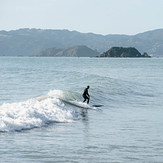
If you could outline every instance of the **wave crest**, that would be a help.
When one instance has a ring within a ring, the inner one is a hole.
[[[61,122],[59,123],[66,122],[73,122],[77,117],[75,111],[70,108],[69,108],[63,103],[58,99],[64,96],[64,92],[59,90],[53,90],[55,91],[51,91],[46,95],[35,98],[22,102],[11,103],[11,104],[7,103],[0,106],[0,132],[18,131],[26,129],[30,129],[44,126],[49,123],[56,122]]]

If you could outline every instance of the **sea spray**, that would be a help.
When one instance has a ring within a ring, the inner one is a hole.
[[[26,129],[30,129],[38,127],[41,127],[49,123],[60,122],[72,122],[77,118],[77,114],[70,108],[69,108],[57,98],[53,96],[54,97],[51,97],[45,96],[48,97],[41,100],[37,100],[37,98],[31,99],[23,102],[11,103],[7,103],[0,106],[0,131],[3,132],[14,131],[18,131]],[[57,97],[59,96],[57,95],[53,92]],[[62,92],[61,90],[60,93]]]

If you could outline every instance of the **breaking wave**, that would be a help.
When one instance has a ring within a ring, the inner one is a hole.
[[[40,127],[42,127],[50,123],[61,123],[74,122],[72,121],[79,119],[78,115],[75,110],[69,107],[63,103],[60,99],[60,98],[64,98],[66,96],[70,97],[68,98],[73,98],[73,96],[70,92],[66,92],[59,90],[48,91],[50,92],[46,95],[31,99],[28,100],[23,102],[9,103],[5,103],[0,106],[0,132],[20,131],[23,130],[35,128]]]

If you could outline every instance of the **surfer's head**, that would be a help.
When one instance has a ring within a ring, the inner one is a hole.
[[[89,85],[87,87],[89,90]]]

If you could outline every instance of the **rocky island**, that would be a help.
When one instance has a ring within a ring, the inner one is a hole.
[[[105,52],[100,55],[100,57],[136,57],[134,58],[140,57],[138,58],[142,57],[145,57],[150,58],[150,57],[145,51],[142,55],[136,48],[132,47],[125,48],[123,47],[112,47],[112,48]]]

